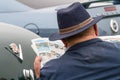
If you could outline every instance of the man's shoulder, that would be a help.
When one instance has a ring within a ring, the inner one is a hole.
[[[119,50],[120,52],[120,42],[116,41],[103,41],[101,42],[96,44],[96,49],[98,46],[98,49],[104,48],[104,50],[114,50],[112,51],[116,50],[114,51],[118,50],[117,51]]]
[[[52,59],[45,64],[43,68],[47,68],[57,70],[61,69],[59,68],[64,66],[64,61],[65,63],[67,58],[66,54],[65,52],[65,54],[58,58],[54,59]]]
[[[60,64],[60,60],[58,59],[53,59],[49,61],[43,66],[43,68],[56,69],[58,68]]]

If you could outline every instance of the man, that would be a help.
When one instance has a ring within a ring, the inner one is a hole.
[[[56,40],[62,40],[67,50],[64,55],[57,59],[52,60],[45,64],[43,68],[40,71],[40,67],[41,57],[36,57],[34,64],[35,74],[36,72],[36,77],[41,80],[120,80],[120,43],[113,43],[102,41],[102,40],[98,38],[98,31],[96,23],[100,20],[101,20],[103,16],[99,16],[94,18],[93,19],[79,2],[75,2],[77,3],[74,3],[68,7],[63,9],[58,10],[57,15],[58,22],[59,28],[59,32],[53,34],[48,38],[53,41]]]

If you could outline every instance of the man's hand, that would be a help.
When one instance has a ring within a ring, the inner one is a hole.
[[[34,67],[36,78],[40,78],[40,74],[41,64],[42,57],[38,56],[35,58],[34,65]]]

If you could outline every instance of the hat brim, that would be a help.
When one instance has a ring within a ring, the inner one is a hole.
[[[82,28],[79,29],[75,31],[63,34],[58,33],[54,33],[49,36],[49,40],[52,41],[57,40],[61,40],[61,39],[69,37],[79,33],[87,29],[99,21],[103,18],[103,16],[100,16],[92,18],[95,19],[93,21]]]

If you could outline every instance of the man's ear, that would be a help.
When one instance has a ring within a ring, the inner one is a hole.
[[[94,28],[96,36],[98,36],[98,29],[97,24],[92,25],[94,26]]]

